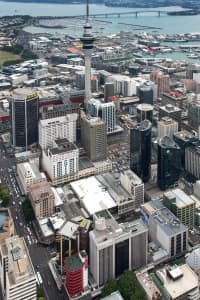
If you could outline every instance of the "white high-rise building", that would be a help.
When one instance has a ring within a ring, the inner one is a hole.
[[[95,99],[91,99],[88,103],[88,111],[92,116],[96,117],[100,117],[106,124],[107,129],[107,133],[112,133],[116,128],[116,108],[113,102],[109,102],[105,103],[100,101],[100,100]]]
[[[72,113],[65,116],[48,119],[40,120],[39,125],[39,144],[42,149],[46,149],[52,147],[55,140],[59,138],[64,139],[62,138],[67,138],[69,142],[76,142],[76,125],[77,117],[78,117],[76,113]]]
[[[158,138],[163,138],[165,136],[169,136],[167,137],[173,138],[174,133],[178,132],[178,122],[168,117],[164,117],[159,121],[158,122]]]
[[[25,300],[23,299],[32,300],[37,300],[36,283],[36,276],[34,270],[24,238],[16,236],[14,236],[6,239],[4,244],[0,246],[0,253],[1,257],[0,264],[0,274],[1,286],[3,294],[3,298],[6,300]]]
[[[42,166],[43,170],[47,173],[53,184],[56,183],[60,183],[65,182],[66,177],[67,177],[74,174],[74,173],[78,172],[79,168],[79,150],[74,144],[70,142],[66,139],[57,139],[54,143],[52,149],[48,148],[47,150],[43,150],[42,157]]]

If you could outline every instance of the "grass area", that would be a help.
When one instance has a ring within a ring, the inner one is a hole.
[[[13,54],[9,52],[4,51],[0,51],[0,66],[2,66],[4,62],[9,61],[15,60],[20,58],[20,56]]]

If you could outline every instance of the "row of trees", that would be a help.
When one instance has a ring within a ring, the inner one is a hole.
[[[1,206],[4,207],[10,206],[9,205],[10,201],[10,197],[9,192],[6,186],[4,185],[0,185],[0,198],[2,202],[1,201]]]
[[[25,60],[37,59],[39,57],[36,54],[29,50],[24,48],[21,44],[15,44],[11,46],[5,46],[1,49],[4,51],[9,52],[16,55],[19,55],[21,58],[15,60],[11,60],[4,63],[4,66],[7,66],[13,64],[19,63]]]
[[[146,295],[144,289],[143,289],[138,281],[136,276],[134,272],[130,271],[126,271],[120,276],[118,280],[112,279],[114,280],[109,281],[104,287],[102,294],[102,298],[107,296],[116,291],[119,290],[124,299],[129,300],[147,300]]]
[[[27,196],[24,201],[22,203],[22,207],[25,218],[27,222],[30,222],[34,220],[35,218],[34,212],[30,201]]]

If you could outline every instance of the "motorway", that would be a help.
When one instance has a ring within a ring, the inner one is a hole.
[[[25,239],[31,258],[35,271],[39,271],[41,275],[43,282],[43,288],[45,295],[45,300],[63,300],[68,298],[59,292],[57,288],[48,266],[48,262],[51,257],[51,249],[38,243],[36,236],[31,225],[26,223],[24,216],[21,205],[22,201],[18,184],[16,180],[15,171],[15,162],[13,158],[8,157],[7,153],[2,141],[0,141],[0,178],[1,182],[7,186],[10,194],[11,203],[10,206],[11,213],[14,221],[16,234],[17,234]]]

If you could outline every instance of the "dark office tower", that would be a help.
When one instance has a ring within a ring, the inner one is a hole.
[[[13,147],[18,148],[22,148],[27,151],[28,147],[38,142],[38,127],[39,105],[39,98],[37,94],[30,89],[23,88],[18,89],[14,90],[11,101],[11,112],[12,134],[12,143]]]
[[[137,121],[140,122],[146,119],[150,121],[152,124],[153,118],[153,106],[149,104],[143,103],[138,105],[137,106]]]
[[[200,101],[198,99],[194,99],[193,102],[189,103],[188,106],[188,122],[190,126],[197,130],[198,130],[198,129],[200,125]]]
[[[112,82],[107,82],[106,84],[105,82],[104,89],[104,97],[105,101],[108,101],[108,98],[112,96],[115,96],[115,84]]]
[[[151,122],[147,120],[145,120],[136,125],[131,129],[130,138],[130,166],[131,170],[137,174],[143,181],[143,182],[147,182],[149,180],[151,172]]]
[[[138,89],[138,94],[140,101],[140,103],[144,103],[153,105],[153,100],[154,98],[153,91],[152,87],[148,86],[140,86]]]
[[[158,146],[158,155],[157,176],[157,183],[159,187],[161,190],[165,190],[170,187],[175,185],[179,179],[181,168],[181,151],[179,146],[169,137],[165,136],[159,141]]]

